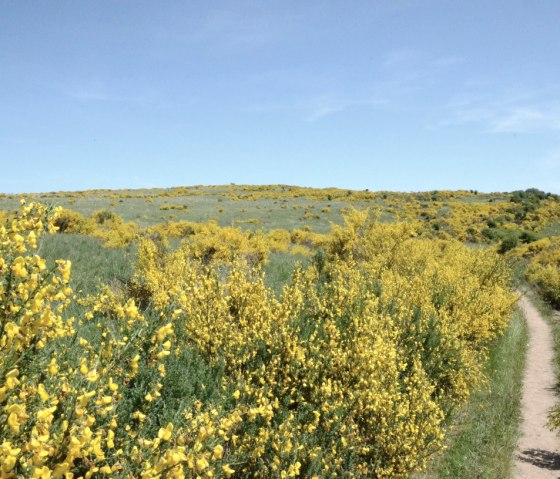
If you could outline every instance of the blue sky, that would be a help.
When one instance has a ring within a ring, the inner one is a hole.
[[[54,1],[0,0],[0,192],[16,192],[235,183],[266,184],[276,183],[377,190],[477,189],[483,191],[502,191],[532,187],[560,193],[560,0],[454,1],[409,0],[333,1]]]

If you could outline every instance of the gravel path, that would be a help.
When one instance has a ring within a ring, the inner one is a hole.
[[[529,333],[529,340],[526,369],[523,388],[521,437],[517,448],[514,479],[521,479],[560,478],[560,440],[556,433],[549,430],[546,425],[547,412],[556,402],[554,391],[556,381],[553,363],[553,348],[551,330],[540,314],[527,298],[523,296],[520,301],[520,305],[527,320]]]

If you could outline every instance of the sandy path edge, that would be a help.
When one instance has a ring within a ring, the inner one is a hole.
[[[528,298],[522,295],[519,305],[527,321],[529,338],[526,367],[523,383],[521,436],[518,445],[515,458],[514,479],[560,478],[560,440],[557,434],[549,430],[546,424],[548,411],[555,403],[557,399],[554,392],[556,381],[554,366],[554,356],[552,338],[552,333],[549,326]]]

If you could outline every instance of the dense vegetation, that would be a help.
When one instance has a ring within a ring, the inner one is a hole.
[[[36,202],[5,213],[5,226],[0,228],[0,422],[0,477],[392,477],[404,477],[425,467],[427,458],[442,447],[448,415],[484,382],[489,348],[506,328],[516,302],[511,283],[511,258],[528,260],[527,278],[554,301],[554,277],[542,272],[554,271],[558,242],[551,234],[560,220],[558,198],[537,191],[484,195],[474,192],[435,192],[417,195],[271,187],[219,187],[137,192],[92,192],[40,195],[66,206],[54,211]],[[38,256],[45,230],[73,243],[102,240],[107,247],[120,247],[136,258],[131,272],[116,281],[105,278],[99,288],[87,277],[73,292],[70,262]],[[216,205],[242,202],[247,229],[215,219],[199,222],[213,192]],[[174,212],[157,221],[146,212],[144,222],[135,222],[127,205],[127,201],[142,201],[150,211]],[[275,212],[291,211],[283,220],[294,228],[279,228]],[[2,201],[11,208],[21,198],[5,196]],[[464,242],[488,244],[487,248],[472,248]],[[303,259],[299,268],[291,258]],[[269,275],[282,279],[271,284]]]

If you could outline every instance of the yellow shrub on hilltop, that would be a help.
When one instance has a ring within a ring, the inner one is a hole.
[[[0,210],[0,224],[2,224],[6,222],[9,217],[9,213],[6,211]]]
[[[291,242],[295,245],[304,246],[308,248],[313,249],[319,248],[325,245],[328,241],[328,235],[317,233],[312,232],[304,229],[294,229],[290,234],[290,238]]]
[[[326,236],[301,230],[296,230],[291,233],[286,230],[276,229],[268,232],[244,230],[238,227],[223,227],[212,221],[201,223],[186,221],[176,221],[154,226],[146,230],[146,236],[150,238],[157,238],[167,245],[167,238],[184,238],[184,247],[188,249],[186,254],[205,261],[230,261],[235,257],[240,256],[245,257],[251,264],[259,264],[266,261],[269,252],[292,252],[291,244],[303,244],[313,248],[319,247],[325,240]]]
[[[271,251],[283,252],[287,251],[290,245],[291,241],[291,235],[289,231],[281,229],[276,229],[269,231],[266,235],[266,241],[269,246]]]
[[[560,221],[560,207],[558,199],[549,198],[551,199],[546,199],[541,202],[538,208],[528,214],[527,223],[530,224],[535,231],[540,231],[544,227],[554,222]]]
[[[259,231],[254,232],[248,231],[243,231],[239,228],[226,227],[220,228],[216,223],[208,223],[203,225],[199,231],[189,240],[183,242],[182,247],[186,254],[202,260],[206,262],[213,261],[221,261],[230,262],[235,256],[240,256],[244,257],[253,264],[259,264],[266,261],[267,255],[269,251],[264,235]]]
[[[517,258],[531,258],[546,250],[554,249],[558,249],[560,246],[560,241],[558,237],[546,237],[527,244],[523,244],[512,249],[509,253],[510,256]]]

